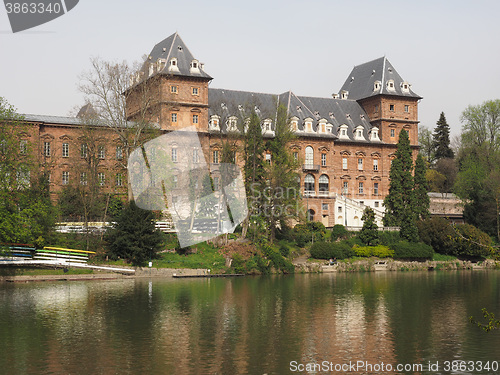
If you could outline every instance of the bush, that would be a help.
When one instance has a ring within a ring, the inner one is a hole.
[[[333,259],[335,258],[339,260],[348,258],[354,256],[355,254],[350,245],[346,242],[343,241],[338,243],[317,242],[310,248],[311,257],[317,259]]]
[[[325,226],[321,223],[317,222],[307,222],[309,223],[298,224],[294,227],[291,235],[293,239],[299,247],[304,247],[308,243],[312,241],[313,236],[316,241],[320,241],[324,240],[326,234],[326,230]]]
[[[394,257],[394,250],[391,250],[388,246],[378,245],[376,246],[354,246],[353,249],[356,255],[360,257],[368,257],[372,256],[380,258]]]
[[[492,241],[488,234],[473,226],[468,224],[460,224],[455,227],[457,235],[455,237],[455,254],[452,255],[477,258],[475,257],[485,257],[489,255],[491,247]]]
[[[272,247],[268,245],[264,245],[262,250],[265,256],[270,260],[272,264],[275,269],[283,272],[284,273],[294,273],[295,269],[293,265],[289,260],[285,258],[276,250]]]
[[[406,259],[421,260],[432,259],[434,252],[431,246],[421,242],[417,243],[405,241],[401,241],[394,245],[393,244],[394,254],[394,258],[401,259]]]
[[[380,244],[385,246],[392,247],[392,245],[396,244],[401,241],[401,239],[399,235],[399,231],[381,231],[380,233],[379,231],[379,236]]]
[[[347,239],[349,235],[349,233],[346,228],[343,225],[337,224],[332,228],[331,233],[331,237],[332,241],[336,241],[338,239]]]
[[[435,252],[447,255],[454,255],[455,251],[455,240],[456,234],[451,224],[445,218],[434,217],[417,222],[417,227],[419,232],[419,236],[422,241],[433,248]]]

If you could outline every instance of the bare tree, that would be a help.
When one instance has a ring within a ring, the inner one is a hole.
[[[144,74],[137,67],[131,66],[125,61],[119,63],[106,61],[97,57],[91,59],[91,69],[81,74],[79,89],[85,96],[86,102],[92,106],[96,120],[101,124],[117,134],[123,146],[123,167],[125,168],[130,152],[158,133],[158,127],[151,124],[158,121],[155,110],[158,103],[159,79],[154,76],[143,80]],[[132,191],[128,189],[129,198],[132,198]]]

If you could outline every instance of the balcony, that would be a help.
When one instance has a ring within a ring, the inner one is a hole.
[[[303,172],[310,171],[316,171],[316,172],[320,170],[320,165],[308,164],[304,164],[302,168]]]

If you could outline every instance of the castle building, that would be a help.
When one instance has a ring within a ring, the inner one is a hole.
[[[384,212],[383,201],[389,190],[389,172],[400,131],[407,130],[415,159],[418,151],[418,103],[421,97],[412,91],[410,83],[402,78],[385,56],[354,67],[339,91],[328,98],[298,96],[292,92],[270,94],[210,88],[212,77],[206,73],[204,65],[193,56],[179,35],[176,33],[155,45],[140,71],[132,77],[127,95],[127,115],[129,120],[136,121],[146,112],[148,121],[154,123],[165,133],[194,125],[197,130],[205,158],[213,167],[220,163],[221,138],[234,131],[241,131],[238,123],[250,109],[256,112],[262,120],[262,129],[265,137],[274,137],[274,116],[277,104],[286,106],[296,138],[290,145],[293,156],[301,162],[300,184],[302,197],[309,219],[321,222],[328,227],[338,224],[356,227],[362,225],[361,218],[365,206],[373,207],[379,226]],[[27,120],[37,124],[40,149],[47,147],[47,142],[53,142],[53,149],[68,149],[69,139],[77,142],[78,138],[72,129],[82,121],[71,118],[61,118],[29,115]],[[118,140],[108,131],[111,141],[101,176],[107,189],[123,192],[125,171],[117,158],[123,158]],[[68,182],[67,163],[61,162],[55,170],[51,188],[55,191]],[[146,109],[142,96],[146,86],[150,95]],[[107,129],[102,129],[104,138]]]

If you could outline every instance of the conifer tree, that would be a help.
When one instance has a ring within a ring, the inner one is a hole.
[[[270,194],[266,194],[266,199],[267,208],[265,213],[269,220],[272,241],[275,237],[277,227],[283,228],[286,224],[287,220],[297,216],[297,207],[296,203],[300,196],[297,171],[298,163],[294,158],[289,148],[290,141],[295,137],[290,127],[290,122],[288,117],[287,108],[283,105],[279,105],[277,109],[275,128],[275,136],[268,142],[268,149],[271,153],[271,162],[266,167],[269,180],[269,187]]]
[[[390,172],[390,180],[389,193],[384,200],[386,211],[384,218],[384,226],[400,226],[400,236],[404,239],[414,242],[418,241],[418,233],[415,221],[414,179],[412,174],[413,166],[412,154],[408,134],[404,129],[399,133],[399,139],[395,158],[392,162]]]
[[[262,192],[265,187],[265,169],[264,154],[265,148],[260,118],[253,110],[249,118],[248,127],[245,135],[244,144],[244,170],[245,186],[248,203],[249,215],[253,216],[259,213],[262,208]]]
[[[140,209],[133,200],[130,202],[118,217],[112,228],[108,230],[106,237],[110,252],[111,257],[125,259],[129,261],[134,265],[140,266],[145,264],[147,260],[155,257],[157,253],[161,250],[163,242],[163,237],[160,231],[155,228],[155,217],[153,211]]]
[[[369,246],[378,244],[379,238],[378,227],[375,221],[375,214],[372,208],[366,207],[363,213],[362,219],[363,221],[363,226],[360,232],[359,237],[361,241],[365,244]]]
[[[433,144],[435,152],[434,156],[436,160],[443,158],[454,158],[454,153],[450,146],[450,129],[447,123],[444,112],[442,112],[438,121],[435,129],[433,135]]]
[[[428,182],[426,176],[426,170],[427,170],[425,162],[420,153],[417,157],[415,164],[414,180],[415,208],[417,219],[425,219],[429,217],[429,212],[430,200],[427,194],[428,190]]]

